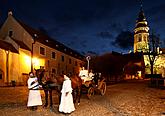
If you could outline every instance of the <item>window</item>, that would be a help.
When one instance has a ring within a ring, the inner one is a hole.
[[[40,48],[40,53],[41,55],[45,55],[45,48],[41,47]]]
[[[64,61],[64,56],[62,54],[61,59],[63,63]]]
[[[13,33],[13,31],[11,29],[8,34],[9,34],[9,37],[12,37]]]
[[[56,53],[54,52],[52,52],[52,56],[50,56],[54,59],[56,59]]]
[[[69,57],[69,64],[71,64],[71,59]]]
[[[140,34],[138,38],[138,42],[141,42],[142,40],[142,35]]]
[[[142,40],[140,36],[138,39],[138,42],[142,42],[140,41]]]

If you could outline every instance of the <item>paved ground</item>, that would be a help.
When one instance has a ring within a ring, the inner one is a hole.
[[[149,88],[147,82],[145,81],[129,81],[129,82],[112,85],[107,86],[107,91],[105,96],[102,96],[97,94],[92,97],[92,99],[88,100],[85,94],[82,95],[81,103],[78,107],[76,104],[76,110],[69,116],[161,116],[164,111],[165,113],[165,90],[162,90],[153,88]],[[44,109],[41,105],[37,111],[31,111],[26,107],[27,99],[28,92],[27,87],[0,87],[0,116],[62,116],[65,115],[58,112],[58,107],[57,96],[55,92],[53,98],[55,105],[53,106],[53,110],[54,111],[50,112],[49,108]],[[42,95],[42,99],[44,96],[43,91],[41,91]]]

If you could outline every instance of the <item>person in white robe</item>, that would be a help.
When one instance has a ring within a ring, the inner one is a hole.
[[[29,73],[29,78],[27,82],[28,84],[29,93],[27,107],[30,107],[31,110],[37,110],[37,106],[42,105],[42,101],[40,92],[39,87],[40,87],[38,82],[37,77],[36,78],[32,72]]]
[[[74,111],[75,109],[73,101],[72,90],[71,82],[70,78],[65,75],[64,76],[64,81],[62,87],[61,94],[62,92],[61,99],[59,107],[59,111],[65,113],[70,113]]]

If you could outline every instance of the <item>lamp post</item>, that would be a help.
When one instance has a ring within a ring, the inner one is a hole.
[[[89,62],[91,58],[92,57],[88,56],[86,58],[88,64],[87,65],[87,69],[89,74]]]
[[[33,72],[33,57],[34,53],[33,55],[33,49],[37,36],[37,34],[34,34],[33,39],[33,41],[31,51],[31,72]]]

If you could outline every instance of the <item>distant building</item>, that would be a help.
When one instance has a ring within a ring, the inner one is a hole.
[[[143,52],[144,54],[148,52],[149,52],[149,27],[147,23],[146,16],[145,18],[144,12],[142,8],[142,4],[141,7],[138,17],[136,21],[136,23],[134,31],[134,53],[139,52]],[[165,77],[165,48],[158,48],[158,52],[160,53],[156,58],[156,60],[154,66],[154,74],[162,74],[162,77]],[[149,74],[151,73],[150,68],[150,64],[148,55],[143,55],[145,64],[145,74]]]
[[[84,56],[66,46],[61,43],[38,31],[32,28],[20,21],[15,19],[12,14],[12,12],[9,12],[6,20],[2,26],[0,30],[0,86],[5,86],[3,85],[11,84],[11,82],[15,82],[19,85],[26,84],[27,78],[27,76],[30,71],[34,71],[34,69],[38,69],[43,68],[47,71],[47,76],[50,76],[54,78],[59,75],[63,73],[73,73],[75,74],[79,72],[79,68],[84,64]]]

